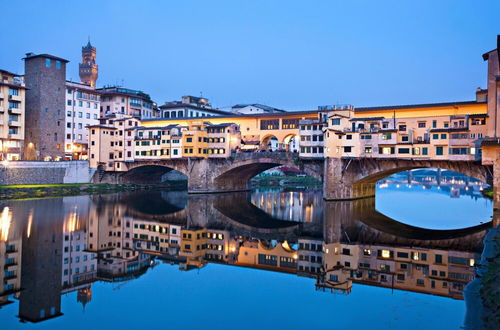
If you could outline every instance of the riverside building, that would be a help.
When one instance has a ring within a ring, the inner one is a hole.
[[[25,121],[25,93],[26,89],[23,78],[16,74],[4,70],[0,70],[0,160],[21,160],[24,145]]]

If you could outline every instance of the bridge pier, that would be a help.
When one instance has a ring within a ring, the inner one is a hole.
[[[335,201],[350,200],[373,197],[375,196],[375,182],[360,182],[356,183],[356,176],[358,173],[349,169],[351,165],[350,160],[345,160],[338,158],[325,158],[324,163],[324,172],[323,195],[325,200]]]
[[[499,161],[498,159],[494,161],[493,166],[493,218],[492,216],[493,227],[497,227],[500,226],[500,159]]]

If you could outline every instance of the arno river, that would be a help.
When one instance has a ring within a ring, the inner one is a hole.
[[[474,278],[474,266],[480,256],[484,234],[491,225],[492,203],[481,195],[481,184],[461,178],[439,178],[425,173],[418,177],[399,175],[378,183],[376,197],[352,202],[324,202],[320,190],[313,188],[293,188],[257,189],[247,193],[188,195],[184,192],[159,191],[0,202],[0,259],[5,261],[0,270],[0,329],[29,328],[27,322],[39,322],[36,327],[47,329],[118,329],[159,327],[204,328],[313,328],[334,328],[407,329],[419,325],[428,329],[461,328],[467,319],[463,288]]]

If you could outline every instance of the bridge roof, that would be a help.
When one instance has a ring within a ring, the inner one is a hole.
[[[363,107],[355,108],[355,112],[371,111],[382,110],[396,110],[400,109],[419,108],[425,108],[440,107],[453,106],[470,105],[485,104],[488,102],[479,102],[475,101],[467,101],[449,102],[435,103],[417,104],[403,105],[385,106]]]

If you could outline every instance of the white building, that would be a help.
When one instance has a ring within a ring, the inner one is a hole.
[[[232,107],[232,112],[238,114],[246,114],[244,115],[253,114],[276,113],[281,112],[286,112],[286,111],[265,105],[259,104],[237,104]]]
[[[224,116],[231,114],[231,113],[217,109],[212,108],[212,106],[208,103],[208,99],[199,97],[189,96],[190,95],[182,97],[181,101],[175,101],[167,102],[163,105],[159,107],[159,110],[161,118],[184,118],[201,117]]]
[[[88,131],[87,126],[99,124],[98,119],[100,115],[100,109],[101,103],[99,93],[93,88],[84,84],[66,81],[66,105],[65,128],[65,159],[80,159],[84,160],[88,159]]]
[[[309,119],[305,120],[299,120],[300,136],[300,151],[299,156],[303,158],[324,158],[324,134],[323,130],[326,125],[325,123],[319,120],[314,120]]]

